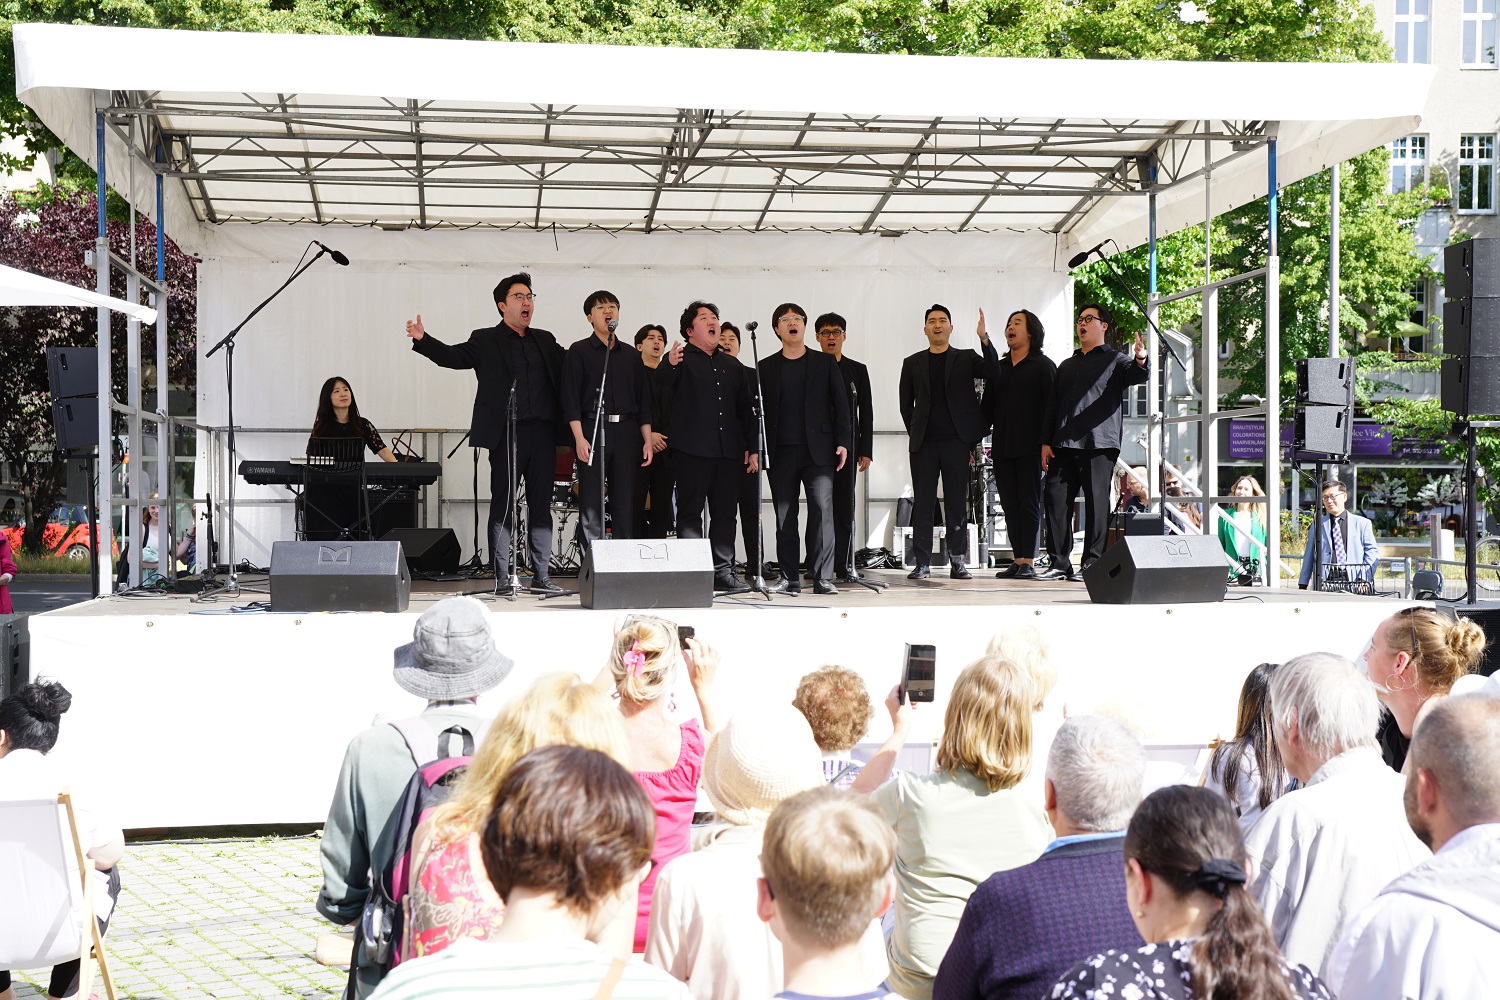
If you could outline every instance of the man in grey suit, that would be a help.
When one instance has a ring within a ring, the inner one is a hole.
[[[1303,557],[1298,588],[1306,590],[1313,575],[1314,553],[1318,554],[1320,588],[1322,582],[1333,578],[1345,581],[1372,581],[1379,556],[1371,521],[1346,509],[1347,495],[1344,485],[1339,480],[1329,480],[1322,485],[1322,501],[1326,515],[1318,526],[1320,536],[1315,546],[1311,528]]]

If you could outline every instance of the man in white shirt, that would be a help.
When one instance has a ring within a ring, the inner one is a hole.
[[[1378,1000],[1420,997],[1424,1000],[1457,1000],[1491,994],[1495,987],[1494,956],[1500,953],[1500,699],[1476,694],[1435,700],[1416,727],[1407,761],[1405,808],[1412,831],[1436,852],[1433,858],[1392,882],[1353,920],[1329,960],[1325,980],[1338,995]]]
[[[1272,803],[1246,834],[1246,846],[1254,877],[1248,888],[1257,899],[1289,964],[1304,964],[1320,975],[1348,920],[1375,897],[1386,884],[1431,856],[1408,827],[1402,806],[1403,778],[1386,766],[1374,741],[1381,708],[1369,679],[1346,658],[1328,653],[1311,653],[1288,660],[1270,675],[1270,693],[1273,735],[1288,772],[1304,786]]]

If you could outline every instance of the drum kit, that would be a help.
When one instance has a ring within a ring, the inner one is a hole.
[[[553,575],[566,576],[576,575],[581,565],[582,549],[578,519],[580,507],[580,491],[574,449],[570,446],[558,446],[555,466],[551,508],[553,519],[553,551],[550,562],[550,571]]]

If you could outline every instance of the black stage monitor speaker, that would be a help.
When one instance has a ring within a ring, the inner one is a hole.
[[[53,419],[58,449],[65,452],[74,452],[94,448],[98,442],[98,418],[97,397],[87,396],[52,398]]]
[[[1444,358],[1441,363],[1440,390],[1441,406],[1443,410],[1462,416],[1500,415],[1500,356],[1471,356],[1462,358]]]
[[[1465,299],[1446,300],[1443,307],[1443,341],[1445,354],[1455,356],[1475,355],[1488,356],[1500,356],[1500,298]]]
[[[1341,406],[1348,406],[1353,402],[1354,366],[1352,358],[1304,358],[1296,361],[1297,388],[1295,400],[1297,404],[1315,404]]]
[[[1125,536],[1082,574],[1092,603],[1102,604],[1152,604],[1207,603],[1222,601],[1226,593],[1229,565],[1222,546],[1216,537],[1200,535]]]
[[[1500,297],[1500,238],[1486,238],[1473,238],[1445,247],[1444,278],[1445,294],[1448,299]]]
[[[396,542],[402,546],[408,568],[414,573],[436,576],[456,574],[462,550],[453,530],[449,528],[394,528],[381,535],[381,541]]]
[[[1296,451],[1318,453],[1339,458],[1347,457],[1352,451],[1352,412],[1348,407],[1336,406],[1308,406],[1297,408],[1294,412],[1293,446]]]
[[[712,606],[714,569],[710,545],[707,539],[641,539],[637,540],[594,540],[584,555],[578,578],[582,607],[595,609],[704,608]]]
[[[97,348],[49,347],[47,353],[49,387],[52,397],[98,396]]]
[[[272,610],[276,612],[362,611],[403,612],[408,609],[410,594],[410,575],[399,543],[390,541],[317,542],[309,541],[278,541],[273,543],[270,570],[270,591]]]

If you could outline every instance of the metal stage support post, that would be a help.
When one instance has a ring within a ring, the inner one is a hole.
[[[1267,507],[1267,562],[1269,567],[1268,586],[1274,589],[1280,587],[1280,490],[1282,466],[1280,442],[1279,354],[1280,350],[1278,225],[1279,195],[1277,187],[1277,140],[1271,137],[1268,144],[1268,251],[1265,279],[1266,308],[1265,317],[1265,345],[1266,421],[1265,448]],[[1298,485],[1294,480],[1292,490],[1295,495]]]

